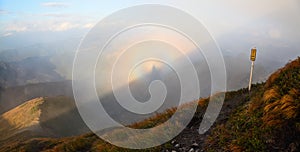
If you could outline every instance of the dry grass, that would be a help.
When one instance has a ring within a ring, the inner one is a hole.
[[[201,107],[206,107],[208,104],[208,98],[203,98],[205,99],[201,99],[198,101],[198,105]]]
[[[300,57],[297,58],[297,59],[287,64],[286,65],[286,66],[278,70],[272,74],[266,82],[266,88],[268,88],[273,85],[276,80],[277,78],[278,80],[279,75],[288,70],[288,69],[292,69],[299,68],[300,66]]]
[[[264,103],[274,102],[272,101],[276,100],[280,98],[279,92],[278,94],[279,90],[278,87],[274,87],[266,91],[265,92],[263,96],[263,99],[261,99],[265,102]]]
[[[266,125],[271,126],[281,127],[283,124],[283,122],[297,117],[300,109],[299,108],[299,103],[294,102],[298,99],[299,101],[299,96],[295,96],[296,93],[297,95],[297,91],[295,91],[294,89],[288,92],[293,94],[287,94],[281,97],[280,98],[277,94],[276,97],[277,98],[273,98],[274,96],[270,95],[272,98],[272,99],[276,99],[278,100],[269,100],[268,99],[269,103],[266,103],[264,107],[264,112],[263,121]],[[269,93],[273,91],[271,91],[266,91],[266,93]]]
[[[167,109],[164,113],[157,113],[156,115],[144,120],[140,122],[135,123],[129,126],[129,127],[137,129],[144,129],[151,128],[160,124],[164,123],[166,121],[176,112],[177,108],[169,108],[171,109]]]
[[[14,135],[16,133],[21,130],[23,131],[26,130],[30,130],[30,128],[39,125],[39,118],[41,114],[41,110],[39,109],[39,105],[43,103],[45,99],[41,98],[37,98],[29,101],[1,115],[0,120],[0,130],[1,134],[0,136],[0,140],[2,140]]]
[[[249,103],[238,109],[236,113],[232,115],[226,123],[216,126],[212,132],[206,143],[207,146],[211,146],[206,150],[227,151],[288,151],[290,144],[299,145],[300,137],[300,114],[299,116],[300,108],[300,58],[299,58],[289,63],[270,76],[265,85],[261,90],[254,89],[251,94],[251,98]],[[298,151],[300,147],[298,145],[297,149]]]

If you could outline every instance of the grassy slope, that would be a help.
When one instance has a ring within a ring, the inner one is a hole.
[[[300,57],[298,59],[290,63],[270,76],[264,87],[257,90],[252,94],[250,102],[241,107],[232,115],[230,117],[228,121],[214,128],[210,137],[206,144],[206,150],[213,151],[290,151],[299,150],[300,132],[300,114],[299,116],[300,108]]]
[[[1,126],[0,130],[1,134],[0,137],[0,141],[4,139],[8,138],[14,135],[22,130],[28,130],[33,129],[31,128],[35,126],[38,127],[39,125],[39,120],[41,113],[41,111],[38,106],[44,102],[44,98],[38,98],[31,100],[17,107],[12,110],[1,115],[0,120],[0,126]]]
[[[117,147],[110,144],[100,139],[94,134],[91,133],[80,136],[66,138],[54,139],[38,138],[29,140],[5,147],[3,151],[65,151],[120,151],[138,151],[136,150],[130,150]],[[246,102],[249,98],[248,94],[247,89],[242,89],[240,90],[226,93],[226,97],[221,114],[223,115],[218,118],[218,122],[222,122],[228,119],[226,115],[233,112],[235,108],[241,105]],[[128,127],[137,128],[150,128],[158,125],[164,122],[170,118],[176,109],[172,108],[164,112],[145,120],[134,124]],[[191,136],[187,138],[194,138],[196,134],[198,136],[197,130],[208,103],[208,98],[197,101],[198,107],[195,115],[188,127],[194,126],[194,129],[192,129],[195,133],[190,134],[190,130],[185,130],[182,132]],[[169,142],[163,145],[158,147],[139,151],[160,151],[164,149],[172,149]],[[179,141],[182,137],[180,135],[174,139]],[[188,108],[189,104],[187,104],[182,108]],[[258,87],[255,85],[254,89]]]
[[[14,147],[24,146],[22,142],[30,139],[34,137],[63,137],[67,136],[78,135],[88,132],[88,130],[77,111],[74,101],[70,98],[62,96],[55,97],[36,98],[26,102],[23,104],[1,115],[0,120],[0,151]],[[41,142],[42,146],[45,143]],[[51,139],[49,142],[45,142],[47,143],[51,142]]]
[[[299,58],[272,75],[266,83],[255,85],[251,93],[250,98],[246,89],[226,93],[226,98],[222,110],[218,119],[212,130],[204,137],[205,141],[203,145],[206,151],[267,151],[282,150],[286,149],[290,150],[299,149],[299,133],[300,129],[299,118],[300,74],[300,58]],[[138,151],[119,148],[111,145],[103,141],[91,133],[80,136],[66,138],[52,139],[38,138],[19,143],[13,146],[7,147],[2,151]],[[186,130],[174,139],[180,140],[184,136],[191,138],[197,138],[196,130],[197,130],[208,102],[208,99],[200,99],[198,103],[197,111],[192,121]],[[175,109],[171,109],[163,113],[157,115],[144,121],[134,124],[129,127],[138,128],[149,128],[165,122],[174,113]],[[172,149],[172,146],[169,142],[161,146],[140,151],[160,151],[164,149]],[[195,134],[190,133],[194,130]]]

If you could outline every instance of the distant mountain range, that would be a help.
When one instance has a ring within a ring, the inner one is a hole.
[[[0,70],[1,82],[0,80],[1,85],[5,87],[12,86],[16,86],[29,84],[45,82],[48,82],[61,81],[65,79],[59,74],[55,71],[56,67],[51,63],[49,57],[29,57],[31,58],[27,58],[20,61],[10,62],[0,62]]]

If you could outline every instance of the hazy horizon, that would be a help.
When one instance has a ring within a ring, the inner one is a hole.
[[[3,0],[0,4],[0,52],[17,49],[25,54],[27,48],[33,47],[32,50],[38,45],[42,47],[48,47],[50,52],[56,52],[56,56],[51,60],[58,61],[66,53],[65,57],[73,56],[81,40],[90,29],[99,21],[111,13],[119,9],[137,5],[151,3],[156,4],[167,5],[181,9],[201,21],[216,40],[224,55],[237,56],[241,54],[248,54],[251,47],[256,46],[259,51],[257,64],[268,64],[268,62],[279,62],[274,69],[280,67],[287,61],[293,59],[299,55],[300,32],[297,32],[300,25],[300,19],[297,14],[300,14],[300,2],[296,0],[280,1],[275,2],[270,0],[264,1],[254,0],[241,2],[234,0],[224,2],[216,0],[210,1],[191,1],[187,2],[177,1],[126,1],[102,2],[88,1],[83,5],[78,1],[46,1],[42,2],[30,1],[23,2]],[[68,73],[65,68],[70,68],[71,63],[60,63],[56,65],[63,74]],[[115,23],[104,28],[108,29],[123,23]]]

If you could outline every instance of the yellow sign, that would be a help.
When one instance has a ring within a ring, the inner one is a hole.
[[[255,61],[256,59],[256,54],[257,50],[258,49],[255,48],[251,49],[251,54],[250,59],[251,61]]]

